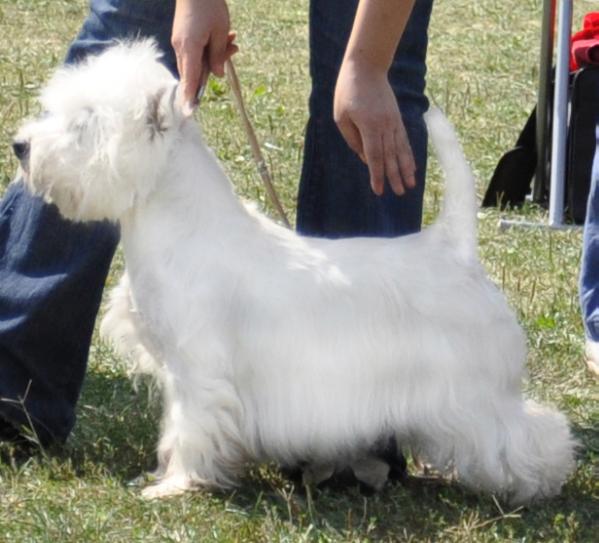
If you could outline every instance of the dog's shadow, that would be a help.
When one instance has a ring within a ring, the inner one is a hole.
[[[121,372],[103,368],[93,370],[88,372],[78,407],[76,426],[62,454],[68,455],[79,473],[84,474],[90,469],[96,469],[110,473],[127,484],[139,475],[154,470],[156,465],[156,445],[158,441],[158,423],[160,415],[159,400],[159,392],[149,382],[142,380],[133,385],[130,379]]]
[[[534,527],[542,523],[552,523],[555,516],[593,510],[594,504],[593,475],[583,476],[577,475],[568,483],[559,497],[527,508],[513,508],[490,497],[477,495],[441,478],[413,474],[401,482],[387,485],[381,493],[367,495],[357,485],[345,482],[316,489],[305,489],[298,480],[290,479],[274,466],[252,469],[237,490],[226,492],[210,492],[211,497],[221,502],[228,514],[237,514],[253,522],[279,525],[281,530],[300,532],[312,526],[314,530],[331,531],[348,536],[378,540],[399,538],[407,525],[409,533],[420,538],[434,540],[439,537],[439,527],[445,526],[448,530],[467,521],[475,528],[494,524],[497,532],[535,539]],[[143,382],[135,389],[128,378],[119,371],[104,370],[89,371],[79,407],[77,426],[67,445],[58,455],[69,459],[78,474],[84,477],[92,470],[111,474],[134,492],[146,481],[144,475],[155,468],[159,413],[158,390],[153,399],[151,388]],[[582,445],[579,452],[579,470],[592,471],[593,458],[598,454],[599,428],[574,426],[573,431]],[[205,499],[206,492],[202,491],[185,499]]]

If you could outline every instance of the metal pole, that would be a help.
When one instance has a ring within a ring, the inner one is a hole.
[[[553,57],[553,41],[556,6],[556,0],[544,0],[544,5],[541,42],[541,52],[537,120],[537,143],[538,159],[536,176],[533,191],[533,199],[538,202],[545,189],[545,182],[550,172],[551,186],[549,217],[548,224],[500,219],[499,228],[503,230],[514,227],[535,228],[574,229],[579,227],[575,225],[563,225],[563,217],[566,155],[568,92],[568,71],[573,0],[561,0],[560,2],[555,91],[553,98],[553,109],[550,105],[551,89],[551,69]],[[552,136],[549,135],[549,117],[551,108],[553,112]],[[547,155],[550,147],[552,156]]]
[[[551,100],[552,72],[554,40],[556,0],[544,0],[542,22],[539,79],[538,94],[537,98],[536,123],[537,166],[533,190],[533,201],[538,202],[542,200],[545,193],[549,174],[549,135]]]
[[[549,211],[549,227],[556,228],[563,226],[565,181],[566,169],[566,150],[568,119],[568,89],[570,46],[572,19],[572,6],[573,0],[560,0],[559,11],[555,87],[553,110],[551,161],[552,160]]]

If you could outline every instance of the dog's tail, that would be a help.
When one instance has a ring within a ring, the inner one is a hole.
[[[467,262],[477,259],[477,232],[475,180],[471,169],[465,157],[453,127],[441,110],[432,106],[425,115],[425,119],[430,137],[437,157],[445,176],[445,194],[443,208],[436,226],[442,233],[456,248],[458,255]]]

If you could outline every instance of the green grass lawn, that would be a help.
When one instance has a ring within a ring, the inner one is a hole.
[[[264,467],[250,474],[238,490],[226,493],[201,492],[158,502],[145,502],[138,496],[144,473],[153,467],[159,409],[146,387],[134,391],[123,365],[99,339],[95,338],[75,431],[64,449],[42,452],[29,459],[17,458],[6,444],[0,446],[0,542],[235,541],[556,541],[596,542],[599,525],[598,453],[599,449],[598,386],[583,365],[583,334],[577,302],[577,277],[581,246],[580,231],[514,230],[499,232],[497,211],[480,213],[480,251],[488,272],[506,292],[528,334],[530,348],[528,389],[533,397],[556,405],[568,414],[581,445],[577,470],[558,498],[527,508],[514,510],[488,496],[479,496],[447,482],[422,478],[416,471],[405,485],[389,487],[375,497],[362,497],[357,490],[304,492],[294,488],[272,467]],[[444,109],[456,125],[483,192],[499,156],[512,145],[535,100],[542,0],[437,0],[430,33],[428,95]],[[249,107],[286,210],[293,217],[300,166],[309,82],[307,64],[307,1],[231,0],[231,12],[241,51],[235,59]],[[20,119],[36,112],[35,94],[62,57],[86,12],[85,0],[0,0],[0,185],[6,186],[17,166],[10,152],[11,137]],[[201,118],[208,139],[229,171],[241,195],[255,201],[270,213],[245,137],[225,82],[212,81],[202,104]],[[430,223],[439,208],[442,188],[436,166],[432,162],[426,196],[426,221]],[[544,213],[532,206],[506,217],[543,220]],[[592,0],[578,0],[575,9],[577,27],[582,14],[598,7]],[[123,266],[118,255],[108,282],[114,284]]]

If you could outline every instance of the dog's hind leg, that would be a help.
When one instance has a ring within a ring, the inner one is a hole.
[[[513,396],[506,399],[489,399],[486,405],[477,401],[477,409],[459,420],[456,412],[448,432],[440,432],[443,436],[442,441],[435,437],[436,443],[431,442],[426,446],[427,458],[432,458],[434,466],[442,470],[449,466],[454,467],[461,482],[474,490],[494,493],[517,505],[556,495],[574,466],[574,444],[566,419],[561,413],[530,401],[522,401],[519,397]]]
[[[577,445],[571,434],[566,417],[555,409],[541,405],[531,400],[525,400],[517,403],[511,410],[501,409],[501,427],[504,431],[502,438],[504,452],[500,458],[507,481],[507,496],[512,503],[521,504],[553,496],[559,493],[561,487],[575,467],[574,452]]]

